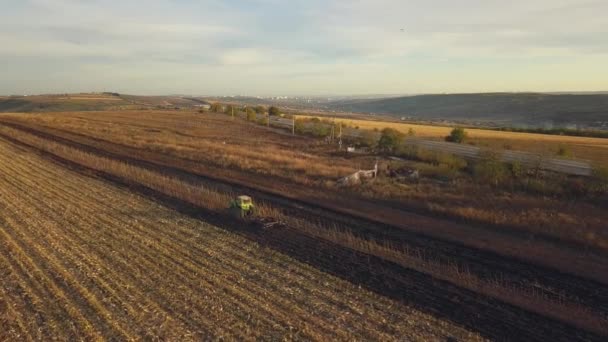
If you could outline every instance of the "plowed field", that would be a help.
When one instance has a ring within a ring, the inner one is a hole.
[[[444,340],[448,337],[470,340],[481,339],[478,335],[414,309],[404,304],[370,292],[245,238],[184,215],[104,181],[80,174],[41,158],[30,151],[0,139],[0,340],[76,340],[158,338],[168,340],[199,340],[211,337],[233,339],[374,340]]]

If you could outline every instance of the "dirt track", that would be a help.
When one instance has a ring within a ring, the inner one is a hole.
[[[561,336],[582,337],[576,332],[558,328],[550,321],[536,316],[535,320],[546,321],[534,330],[534,334],[526,329],[523,323],[530,315],[512,307],[507,310],[511,315],[504,312],[505,306],[446,284],[435,285],[428,293],[428,283],[438,282],[419,274],[416,281],[404,280],[403,275],[411,272],[381,260],[369,261],[371,265],[377,263],[373,269],[383,270],[394,269],[387,273],[361,269],[361,259],[370,260],[369,256],[359,255],[351,251],[344,250],[331,244],[324,248],[321,242],[302,238],[300,235],[287,231],[278,233],[252,237],[270,245],[276,249],[283,250],[314,265],[354,282],[363,284],[367,287],[384,295],[414,302],[437,315],[443,315],[462,324],[474,327],[489,336],[497,337],[496,333],[510,330],[517,331],[528,339],[535,339],[541,337],[535,333],[541,330],[543,335],[554,331],[555,339]],[[411,246],[421,247],[438,258],[454,259],[455,257],[469,266],[476,272],[490,276],[497,274],[497,270],[513,282],[520,282],[525,286],[532,282],[538,283],[540,288],[552,286],[551,292],[559,292],[578,297],[583,303],[591,305],[602,311],[606,304],[605,294],[592,282],[565,275],[540,267],[520,262],[444,241],[431,239],[414,234],[407,234],[401,230],[395,230],[395,235],[385,235],[400,238],[403,243],[407,243]],[[316,206],[304,205],[300,203],[297,211],[309,218],[321,216],[323,220],[335,220],[340,223],[346,222],[358,229],[360,234],[384,234],[394,228],[369,222],[360,223],[360,218],[355,218]],[[142,166],[170,172],[194,182],[210,182],[209,178],[150,162],[116,155],[92,146],[57,137],[37,131],[40,135],[86,149],[91,152],[122,159]],[[288,199],[272,194],[257,192],[267,201],[293,208]],[[488,312],[487,321],[479,320],[472,322],[471,318],[480,312]],[[320,260],[311,259],[310,250],[320,250]],[[327,262],[328,256],[337,260],[353,260],[353,264],[338,262]],[[217,186],[228,187],[238,191],[244,189],[234,184],[222,184]],[[285,241],[299,241],[292,244],[286,244]],[[468,303],[461,308],[457,303]],[[445,312],[447,308],[457,314]],[[504,325],[497,322],[504,321],[508,322]],[[303,250],[302,246],[311,247]],[[413,297],[404,294],[415,294]]]

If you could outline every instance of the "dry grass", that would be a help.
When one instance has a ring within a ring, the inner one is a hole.
[[[7,200],[1,201],[0,232],[0,321],[0,340],[109,340],[201,340],[211,338],[246,340],[272,339],[337,340],[397,340],[406,336],[413,340],[441,340],[447,337],[479,341],[479,336],[362,289],[240,237],[184,216],[103,182],[81,176],[0,141],[0,197]]]
[[[122,144],[174,155],[182,158],[194,160],[206,160],[220,167],[251,171],[268,176],[280,177],[308,185],[317,183],[321,180],[335,179],[345,174],[355,172],[353,168],[344,162],[328,163],[326,158],[305,151],[298,146],[303,142],[297,140],[295,144],[287,144],[279,137],[270,135],[262,129],[238,121],[229,126],[222,120],[211,120],[189,113],[146,112],[144,117],[139,117],[133,112],[104,113],[97,118],[92,114],[73,113],[33,116],[25,116],[29,120],[46,125],[76,132],[85,132],[89,135],[103,139],[113,137],[113,141]]]
[[[467,289],[483,294],[546,316],[569,322],[581,328],[606,335],[606,320],[574,302],[549,300],[528,289],[508,286],[498,281],[490,281],[482,279],[462,268],[455,263],[447,264],[427,259],[416,250],[402,250],[388,242],[376,242],[353,235],[347,227],[327,227],[320,223],[313,223],[291,217],[270,206],[261,206],[261,213],[278,219],[308,235],[330,241],[339,245],[388,260]],[[18,140],[83,166],[115,175],[135,184],[140,184],[165,194],[207,209],[222,211],[234,194],[224,193],[212,188],[206,188],[199,185],[195,186],[175,178],[147,170],[115,160],[98,156],[5,127],[1,127],[0,131]]]

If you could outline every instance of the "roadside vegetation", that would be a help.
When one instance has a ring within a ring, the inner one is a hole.
[[[457,143],[461,144],[464,143],[468,136],[467,132],[461,127],[455,127],[450,133],[450,135],[445,138],[446,141],[451,142]]]

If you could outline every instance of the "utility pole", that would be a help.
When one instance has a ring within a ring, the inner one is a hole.
[[[341,150],[342,144],[342,124],[343,123],[339,122],[339,150]]]
[[[232,120],[234,120],[234,106],[231,107],[232,111]]]
[[[295,135],[295,115],[292,115],[292,135]]]

